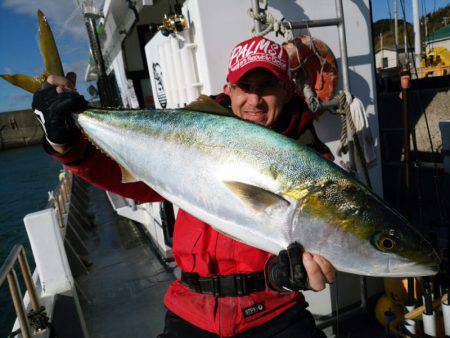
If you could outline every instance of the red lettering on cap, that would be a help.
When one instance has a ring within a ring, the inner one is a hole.
[[[288,59],[287,54],[280,45],[268,39],[260,37],[255,37],[239,44],[233,49],[228,66],[228,74],[227,78],[229,82],[236,83],[240,77],[250,70],[258,67],[266,69],[270,71],[281,80],[288,79]]]

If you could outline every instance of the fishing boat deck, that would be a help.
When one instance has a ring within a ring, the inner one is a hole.
[[[117,215],[111,206],[105,193],[95,187],[89,186],[88,190],[90,202],[89,212],[94,215],[92,235],[85,243],[90,254],[84,257],[89,266],[88,273],[76,277],[76,283],[83,314],[90,337],[100,338],[105,337],[111,338],[136,337],[155,337],[163,331],[164,323],[165,309],[163,305],[163,298],[168,286],[175,278],[174,274],[165,267],[156,257],[147,240],[136,224],[126,218]],[[337,324],[324,330],[328,337],[384,337],[382,327],[374,321],[371,312]]]
[[[100,338],[105,337],[111,338],[136,337],[155,337],[163,331],[165,310],[163,304],[163,297],[168,286],[174,279],[174,275],[166,270],[152,252],[134,223],[127,219],[116,215],[104,193],[94,187],[90,187],[89,192],[91,203],[91,211],[95,216],[94,222],[96,226],[93,235],[86,243],[89,250],[89,259],[92,264],[89,268],[89,273],[76,278],[80,300],[90,337]]]

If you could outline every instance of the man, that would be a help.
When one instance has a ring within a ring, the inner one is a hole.
[[[300,251],[300,246],[285,250],[276,256],[233,240],[215,231],[211,226],[180,209],[175,226],[173,244],[173,255],[182,272],[182,278],[174,282],[169,288],[165,298],[165,304],[168,309],[164,332],[159,337],[324,337],[323,333],[316,328],[312,315],[306,310],[307,304],[299,290],[308,288],[318,291],[334,280],[334,269],[324,257]],[[230,113],[242,119],[270,128],[289,137],[298,139],[308,131],[310,143],[316,150],[327,152],[327,148],[316,138],[312,124],[312,116],[301,99],[292,93],[289,79],[288,58],[281,46],[265,38],[254,38],[241,43],[233,50],[228,69],[227,83],[224,87],[224,93],[216,97],[213,103],[229,109]],[[87,108],[83,97],[73,92],[74,83],[64,78],[50,76],[47,81],[51,86],[35,94],[32,107],[37,110],[46,131],[46,149],[56,159],[63,163],[67,169],[99,187],[142,202],[154,202],[163,200],[158,194],[143,183],[121,183],[121,172],[118,165],[91,145],[74,126],[70,116],[71,112]],[[292,274],[302,264],[308,277]]]

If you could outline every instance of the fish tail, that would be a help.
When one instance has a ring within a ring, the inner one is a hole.
[[[31,93],[35,93],[50,74],[55,75],[64,76],[64,73],[58,50],[50,27],[48,23],[47,19],[42,11],[38,10],[37,13],[39,29],[40,48],[42,57],[44,62],[44,71],[42,75],[38,76],[31,76],[20,74],[11,75],[7,74],[1,74],[0,77],[14,85],[23,89]]]
[[[44,63],[44,74],[48,76],[48,75],[52,74],[53,75],[64,76],[64,73],[58,50],[54,39],[52,31],[45,16],[42,11],[38,10],[37,12],[39,27],[40,48]]]
[[[39,90],[41,84],[45,81],[46,77],[42,75],[33,77],[21,74],[10,75],[6,74],[1,74],[0,77],[12,84],[25,90],[31,93],[34,93]]]

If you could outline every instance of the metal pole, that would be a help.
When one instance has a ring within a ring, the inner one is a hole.
[[[259,15],[260,13],[259,0],[251,0],[253,14],[255,15]],[[261,23],[258,19],[254,19],[254,28],[256,33],[259,34],[261,31]]]
[[[30,269],[23,248],[19,254],[18,259],[21,271],[29,296],[32,307],[34,311],[38,311],[40,309],[40,305],[39,300],[37,296],[33,280],[31,274]]]
[[[404,46],[405,62],[406,62],[405,66],[407,65],[409,60],[408,51],[408,45],[407,34],[407,30],[406,21],[404,21],[404,26],[403,24],[404,30],[403,38],[404,40]]]
[[[58,224],[59,222],[59,227],[62,228],[64,227],[62,213],[61,209],[59,205],[59,201],[57,197],[54,197],[53,200],[54,206],[56,210],[57,214]]]
[[[384,68],[383,61],[384,57],[383,44],[383,33],[380,33],[379,38],[380,38],[380,42],[381,58],[381,68]]]
[[[410,184],[411,180],[410,175],[410,167],[411,163],[410,158],[410,141],[409,137],[410,133],[409,122],[408,112],[407,99],[407,89],[403,88],[402,91],[403,115],[403,119],[404,133],[403,137],[404,147],[404,153],[405,175],[405,186],[406,190],[405,192],[407,196],[409,196],[410,190]]]
[[[66,207],[60,191],[58,191],[57,194],[57,198],[59,202],[59,204],[61,208],[61,210],[63,214],[66,213]]]
[[[69,201],[68,192],[67,181],[65,177],[61,180],[61,186],[60,184],[62,195],[63,195],[63,199],[67,204]]]
[[[282,23],[286,28],[291,29],[300,29],[318,27],[337,26],[343,21],[339,18],[333,18],[331,19],[309,20],[305,20],[298,22],[286,23],[288,22],[282,22]]]
[[[95,22],[95,16],[84,13],[85,24],[87,30],[93,57],[97,66],[99,73],[99,82],[100,86],[99,91],[101,102],[102,105],[111,107],[114,103],[113,97],[108,81],[106,69],[103,57],[101,50],[101,45],[97,33]]]
[[[399,67],[400,62],[399,61],[398,49],[399,49],[398,22],[398,0],[394,0],[394,32],[395,38],[394,36],[395,46],[396,66],[397,67]]]
[[[410,147],[410,128],[409,124],[408,103],[408,89],[410,86],[410,74],[407,68],[400,73],[401,79],[402,98],[403,114],[402,118],[403,120],[403,128],[404,132],[403,135],[404,155],[403,159],[404,167],[404,173],[405,195],[405,203],[406,207],[402,209],[404,209],[405,215],[408,220],[410,220],[410,210],[409,206],[411,178],[411,170]]]
[[[19,286],[16,273],[13,269],[8,272],[7,276],[8,284],[10,292],[13,302],[16,314],[20,324],[21,336],[24,338],[31,338],[31,331],[28,320],[27,315],[22,302],[22,297]]]
[[[421,56],[421,44],[420,27],[419,6],[418,0],[412,0],[413,13],[414,35],[415,57],[415,64],[417,68],[420,66]]]
[[[340,23],[338,25],[339,39],[339,43],[341,59],[342,72],[343,82],[343,88],[346,93],[350,93],[350,89],[348,69],[348,63],[347,46],[346,42],[345,23],[344,19],[343,10],[342,0],[335,0],[337,15],[338,19],[340,19]]]
[[[397,49],[399,44],[398,35],[398,0],[394,0],[394,21],[395,43]]]

